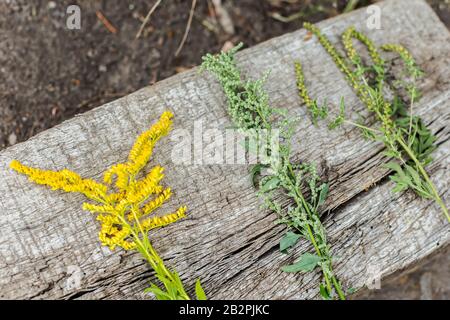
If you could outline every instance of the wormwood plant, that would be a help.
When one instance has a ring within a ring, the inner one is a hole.
[[[255,81],[250,80],[244,81],[234,59],[235,54],[243,44],[225,53],[215,56],[208,54],[203,57],[202,68],[212,72],[218,79],[228,99],[228,111],[236,127],[249,139],[246,145],[249,152],[256,152],[255,148],[250,142],[259,136],[264,142],[263,151],[258,154],[262,157],[262,161],[251,169],[253,183],[256,177],[261,175],[264,168],[267,173],[259,181],[258,195],[264,200],[264,206],[276,212],[279,217],[278,222],[291,228],[280,241],[280,250],[284,252],[289,248],[295,245],[300,238],[306,239],[313,245],[315,253],[304,253],[295,264],[282,267],[283,272],[313,271],[317,266],[321,269],[324,280],[320,285],[320,294],[327,299],[332,298],[336,293],[340,299],[345,299],[345,295],[338,280],[333,272],[332,263],[332,257],[326,236],[326,231],[320,220],[319,210],[325,201],[328,191],[328,184],[320,182],[315,165],[304,163],[296,164],[291,162],[291,147],[290,142],[294,132],[295,121],[291,121],[285,111],[270,106],[267,94],[262,87],[267,76]],[[277,149],[270,142],[274,130],[279,130],[279,134],[282,140]],[[291,204],[288,208],[284,208],[281,203],[282,199],[278,195],[287,197]]]
[[[186,300],[190,299],[177,272],[167,268],[149,240],[148,231],[165,226],[185,217],[186,207],[181,205],[175,212],[166,214],[162,216],[150,216],[155,210],[163,205],[172,195],[171,189],[163,187],[160,183],[164,176],[163,172],[164,168],[158,165],[151,169],[149,173],[142,179],[138,180],[138,176],[149,160],[152,154],[154,145],[162,137],[168,134],[171,128],[173,113],[165,111],[161,116],[158,122],[138,137],[129,154],[127,162],[114,165],[104,173],[104,183],[99,183],[91,179],[84,179],[76,173],[66,169],[59,171],[49,171],[28,167],[15,160],[9,165],[17,172],[28,176],[30,180],[38,184],[47,186],[54,190],[81,193],[93,202],[83,203],[83,209],[98,215],[97,219],[101,224],[99,235],[100,242],[112,250],[119,246],[125,250],[138,250],[153,269],[164,287],[159,287],[153,283],[146,291],[151,292],[160,300]],[[196,285],[197,300],[205,300],[206,296],[198,279]]]
[[[332,129],[345,123],[359,127],[366,138],[381,142],[386,146],[384,154],[394,160],[385,165],[394,172],[389,178],[396,184],[393,192],[400,192],[410,188],[421,197],[434,200],[439,204],[446,218],[450,222],[448,210],[424,168],[432,161],[431,153],[436,149],[435,142],[436,138],[424,124],[420,117],[414,115],[413,110],[414,103],[419,99],[420,95],[415,83],[423,74],[412,56],[403,46],[396,44],[386,44],[381,46],[381,50],[398,54],[404,64],[404,79],[395,80],[392,84],[387,81],[387,65],[376,46],[369,38],[352,27],[348,28],[342,35],[342,40],[348,59],[344,58],[316,26],[305,22],[304,27],[314,34],[342,72],[359,97],[375,119],[377,123],[369,127],[361,123],[355,123],[345,119],[343,99],[342,98],[339,116],[328,126]],[[306,88],[301,64],[298,61],[295,65],[299,94],[311,112],[314,123],[320,117],[326,117],[328,110],[326,106],[319,107],[317,101],[310,97]],[[353,45],[353,39],[360,41],[367,49],[372,62],[369,67],[365,64]],[[409,106],[400,98],[402,90],[407,93]],[[387,99],[387,93],[393,93],[393,99]]]

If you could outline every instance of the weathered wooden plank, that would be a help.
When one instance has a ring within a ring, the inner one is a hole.
[[[70,168],[87,177],[99,178],[107,167],[124,159],[137,134],[146,128],[167,106],[176,113],[175,128],[185,128],[192,132],[195,120],[202,119],[204,127],[222,130],[230,125],[223,93],[213,77],[193,69],[77,117],[0,153],[0,298],[144,298],[143,290],[151,278],[148,268],[138,255],[100,248],[97,238],[97,224],[93,216],[81,210],[82,196],[54,192],[31,184],[8,169],[8,163],[15,157],[30,165],[53,169]],[[332,190],[326,207],[331,211],[326,218],[333,255],[338,257],[335,270],[346,286],[361,287],[370,275],[371,267],[385,275],[407,266],[450,242],[449,228],[438,207],[432,203],[420,200],[410,193],[395,197],[390,191],[392,184],[384,179],[387,173],[380,165],[387,161],[380,155],[381,145],[363,140],[356,129],[328,131],[324,124],[313,127],[296,95],[293,62],[299,59],[305,63],[305,72],[312,95],[321,98],[328,97],[336,106],[341,96],[346,96],[347,109],[365,111],[328,56],[314,39],[308,39],[303,29],[249,48],[238,55],[239,65],[252,76],[259,76],[263,70],[272,70],[266,86],[273,104],[305,117],[299,126],[294,141],[297,159],[317,161],[328,174]],[[153,234],[155,245],[170,265],[175,265],[183,279],[193,281],[200,276],[210,298],[316,298],[318,274],[284,274],[278,269],[309,248],[301,244],[288,256],[278,253],[277,246],[283,230],[274,224],[274,215],[259,208],[259,203],[248,177],[248,167],[244,165],[174,165],[171,155],[177,142],[166,140],[157,146],[153,162],[166,166],[166,182],[176,193],[171,206],[184,203],[190,208],[190,217]],[[410,49],[428,75],[421,85],[424,96],[416,108],[439,138],[440,147],[435,153],[436,160],[430,170],[445,201],[449,199],[450,101],[449,63],[450,35],[423,0],[390,0],[382,3],[382,30],[367,30],[365,9],[319,23],[320,27],[333,41],[346,27],[353,25],[367,33],[377,44],[400,42]],[[68,284],[76,275],[76,270],[82,271],[80,286],[72,289]],[[365,192],[374,182],[379,185]]]

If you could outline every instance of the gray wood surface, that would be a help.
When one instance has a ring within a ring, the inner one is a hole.
[[[50,169],[70,168],[85,177],[100,178],[106,167],[124,160],[136,136],[145,129],[168,107],[175,113],[175,128],[193,130],[194,121],[202,118],[204,129],[230,127],[223,91],[212,76],[195,69],[175,76],[74,118],[0,153],[0,298],[102,298],[113,299],[148,298],[142,291],[154,277],[138,253],[113,252],[101,247],[97,238],[98,226],[94,216],[81,210],[83,196],[52,191],[32,184],[8,168],[11,159],[18,159],[29,165]],[[412,192],[393,196],[386,171],[381,165],[389,160],[381,155],[382,145],[362,139],[358,130],[348,127],[343,130],[327,131],[325,123],[313,126],[297,96],[293,66],[295,60],[303,61],[307,83],[312,95],[321,99],[327,97],[336,107],[341,96],[345,96],[349,116],[357,119],[355,109],[364,114],[364,109],[331,60],[314,38],[308,37],[303,29],[268,41],[238,53],[239,65],[251,76],[260,76],[264,70],[272,70],[266,85],[273,105],[303,117],[294,139],[295,160],[316,161],[331,184],[331,194],[325,206],[329,213],[324,217],[335,261],[335,270],[345,287],[361,288],[371,277],[384,276],[410,265],[450,242],[449,226],[436,204],[418,199]],[[175,192],[169,207],[186,203],[190,217],[150,235],[154,244],[169,265],[176,267],[190,290],[199,276],[208,295],[212,299],[272,298],[283,299],[318,298],[319,273],[297,274],[281,273],[280,268],[311,248],[302,242],[287,255],[278,252],[278,243],[285,229],[274,223],[275,215],[262,209],[250,182],[247,165],[182,165],[173,163],[171,155],[177,143],[168,137],[157,145],[152,162],[166,166],[165,182]],[[319,23],[319,27],[336,43],[343,30],[351,24],[365,32],[379,45],[389,42],[401,43],[410,49],[428,76],[420,83],[424,96],[415,108],[439,138],[439,148],[434,153],[435,161],[428,169],[444,200],[449,206],[450,94],[450,34],[424,0],[389,0],[379,4],[382,10],[382,30],[368,30],[366,26],[367,13],[364,9]],[[75,286],[69,285],[77,278],[81,280]]]

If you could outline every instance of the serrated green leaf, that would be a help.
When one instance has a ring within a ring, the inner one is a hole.
[[[392,190],[392,192],[396,193],[404,191],[409,188],[408,187],[408,186],[404,184],[400,183],[397,183],[395,187]]]
[[[402,168],[401,167],[398,163],[392,162],[388,162],[390,163],[387,163],[383,166],[394,171],[398,173],[399,172],[403,172]]]
[[[201,285],[200,279],[197,279],[195,287],[195,289],[197,300],[207,300],[207,297]]]
[[[400,180],[406,184],[410,184],[411,183],[411,179],[407,176],[399,164],[394,162],[390,162],[384,165],[384,166],[389,169],[393,170],[396,173]]]
[[[282,267],[282,271],[291,273],[293,272],[297,272],[301,271],[306,272],[312,271],[318,264],[321,260],[322,259],[318,256],[310,253],[304,253],[297,262],[291,265],[287,265]]]
[[[280,241],[280,251],[283,252],[287,249],[295,245],[301,236],[301,235],[295,233],[290,231],[288,231],[285,235]]]
[[[397,155],[397,153],[391,150],[385,150],[387,151],[383,151],[382,154],[390,158],[395,158]]]
[[[423,183],[421,178],[420,177],[419,173],[412,167],[407,164],[405,164],[405,168],[407,173],[412,179],[417,187],[421,187]]]
[[[431,135],[430,135],[424,139],[423,144],[423,148],[430,148],[428,147],[432,146],[436,139],[435,136]]]
[[[400,177],[399,177],[397,173],[394,173],[390,175],[389,178],[394,182],[398,183],[402,183],[402,181]]]
[[[274,176],[268,179],[267,179],[262,183],[260,191],[263,192],[267,192],[274,189],[279,185],[280,181],[278,177]]]

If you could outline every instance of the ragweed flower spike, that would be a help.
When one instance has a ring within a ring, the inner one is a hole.
[[[59,171],[51,171],[28,167],[15,160],[9,166],[17,172],[28,176],[30,180],[38,184],[47,186],[54,190],[61,190],[67,192],[75,192],[83,194],[91,201],[83,204],[83,209],[96,214],[101,226],[99,234],[99,241],[112,250],[119,246],[125,250],[136,250],[140,252],[154,270],[158,278],[163,284],[165,289],[158,288],[154,283],[147,291],[154,293],[157,299],[170,300],[190,300],[177,273],[168,269],[153,247],[148,237],[148,231],[154,229],[166,226],[186,216],[187,206],[181,206],[174,212],[159,216],[150,216],[155,210],[163,205],[172,195],[170,188],[161,186],[164,168],[160,166],[153,167],[147,175],[138,181],[137,176],[150,159],[155,145],[158,140],[169,133],[172,123],[173,113],[166,111],[161,116],[158,122],[138,137],[129,154],[127,162],[115,165],[106,171],[104,175],[104,184],[88,179],[83,179],[76,173],[66,169]],[[196,286],[197,299],[206,299],[204,292],[198,280]],[[113,183],[113,177],[116,177],[115,187]]]
[[[398,54],[405,64],[408,72],[412,77],[418,78],[422,76],[423,75],[423,71],[419,68],[414,58],[408,50],[401,45],[397,44],[386,44],[382,46],[381,47],[382,50],[388,52],[394,52]]]
[[[307,107],[311,112],[313,119],[312,119],[314,124],[317,124],[317,118],[326,118],[328,111],[326,105],[319,107],[316,100],[312,100],[309,95],[305,83],[305,78],[303,72],[302,66],[300,62],[295,62],[295,69],[297,81],[297,86],[299,94],[305,103]]]
[[[358,31],[353,27],[349,27],[342,35],[342,41],[347,53],[348,58],[355,64],[361,63],[361,59],[354,47],[353,48],[352,39],[356,39],[365,45],[375,65],[382,66],[384,62],[379,53],[378,50],[374,44],[367,36],[362,33]]]
[[[328,39],[317,27],[309,23],[305,23],[304,27],[315,35],[323,47],[327,51],[369,111],[374,115],[378,123],[378,128],[369,127],[343,119],[343,107],[341,103],[341,113],[338,118],[340,123],[344,122],[359,127],[365,136],[374,140],[382,142],[386,148],[384,154],[396,161],[389,163],[385,166],[394,172],[390,178],[396,185],[393,191],[398,192],[410,189],[422,198],[434,200],[441,208],[446,218],[450,223],[450,215],[444,202],[426,171],[424,167],[432,161],[431,152],[437,147],[435,144],[436,138],[419,117],[413,114],[413,104],[420,98],[420,93],[415,84],[415,80],[423,75],[411,54],[403,46],[396,44],[386,44],[381,46],[381,50],[397,53],[404,62],[407,74],[411,78],[409,82],[399,81],[406,90],[409,97],[409,115],[396,87],[388,89],[394,93],[394,99],[389,99],[384,95],[386,82],[387,67],[377,48],[369,38],[352,27],[348,28],[341,37],[348,59],[344,59]],[[312,100],[304,85],[304,77],[301,69],[296,63],[297,78],[299,95],[309,108]],[[362,59],[355,49],[352,42],[355,38],[366,46],[373,63],[370,67],[363,65]],[[375,84],[372,83],[367,71],[371,71],[375,76]]]

